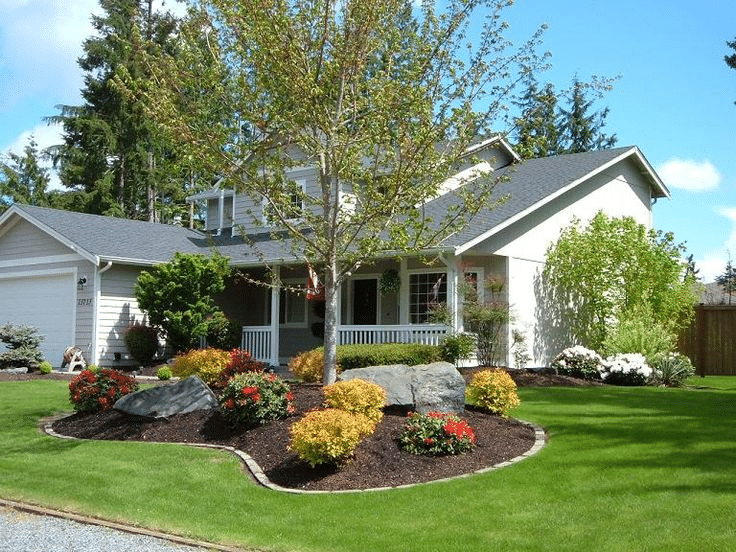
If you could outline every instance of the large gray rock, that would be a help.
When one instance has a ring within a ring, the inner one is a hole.
[[[157,386],[126,395],[114,403],[113,409],[129,414],[155,418],[164,418],[172,415],[207,409],[215,409],[219,407],[217,399],[207,385],[197,376],[192,376],[173,384]]]
[[[348,370],[338,376],[338,380],[347,381],[353,379],[360,379],[374,383],[383,388],[387,395],[387,405],[408,406],[421,413],[427,413],[432,411],[462,413],[465,405],[465,380],[452,364],[445,362],[438,362],[430,364],[413,366],[399,365],[378,366]]]

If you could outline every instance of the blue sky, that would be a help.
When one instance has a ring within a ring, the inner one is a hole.
[[[576,73],[584,81],[595,75],[620,78],[598,106],[610,108],[606,131],[618,135],[618,146],[637,144],[671,190],[672,200],[660,200],[654,208],[654,226],[674,233],[677,240],[686,243],[707,281],[722,271],[729,256],[736,261],[736,72],[726,66],[724,56],[733,52],[725,43],[736,38],[736,3],[731,0],[704,0],[697,2],[678,0],[617,0],[609,3],[584,0],[518,0],[505,13],[510,25],[509,38],[519,44],[542,24],[547,23],[543,49],[552,52],[552,69],[539,77],[540,82],[553,82],[559,91],[567,87]],[[41,148],[59,142],[59,130],[43,123],[42,117],[57,114],[57,104],[79,104],[83,77],[76,63],[83,39],[91,34],[90,13],[98,9],[97,0],[0,0],[0,156],[11,150],[20,152],[32,133]]]

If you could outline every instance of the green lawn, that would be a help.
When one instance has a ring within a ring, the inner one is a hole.
[[[61,441],[37,432],[39,417],[69,408],[64,381],[0,382],[0,496],[175,532],[194,537],[237,544],[265,550],[398,551],[537,550],[726,551],[736,550],[736,379],[696,379],[705,389],[609,388],[520,388],[522,404],[513,415],[539,423],[547,429],[551,440],[538,456],[495,472],[456,481],[383,492],[309,496],[281,494],[255,486],[244,476],[238,463],[227,454],[161,444]]]

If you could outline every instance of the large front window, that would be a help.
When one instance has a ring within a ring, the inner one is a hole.
[[[282,288],[280,300],[280,324],[285,325],[297,325],[302,326],[307,324],[307,305],[305,295],[296,291],[296,287],[299,283],[294,283],[292,288]]]
[[[447,301],[447,275],[443,272],[422,272],[409,274],[409,291],[410,295],[409,306],[410,322],[414,324],[422,323],[426,323],[430,321],[430,314],[433,309]]]

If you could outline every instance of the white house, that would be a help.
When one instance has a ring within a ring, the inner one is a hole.
[[[133,296],[133,287],[140,270],[170,260],[175,252],[208,254],[214,247],[249,278],[237,280],[220,299],[225,314],[243,324],[243,346],[260,359],[275,364],[322,343],[311,328],[320,322],[319,308],[291,288],[304,288],[308,275],[304,261],[295,257],[286,241],[271,239],[268,229],[251,224],[252,212],[260,207],[239,193],[217,188],[189,199],[207,202],[206,231],[14,204],[0,218],[0,321],[37,326],[45,337],[43,349],[47,359],[58,367],[64,348],[72,344],[88,350],[88,361],[105,366],[121,366],[133,363],[122,338],[131,323],[145,319]],[[433,249],[429,265],[425,255],[377,258],[352,275],[340,291],[339,342],[421,341],[435,343],[448,331],[462,329],[462,315],[455,315],[451,328],[427,322],[427,303],[444,300],[459,313],[458,283],[469,274],[479,282],[492,274],[505,280],[505,297],[515,315],[507,336],[515,329],[524,334],[532,357],[529,366],[544,366],[566,343],[560,341],[562,321],[550,320],[545,315],[538,282],[547,249],[574,217],[586,220],[601,210],[611,216],[628,216],[651,227],[651,207],[658,198],[669,197],[669,191],[636,146],[521,161],[504,140],[494,138],[477,146],[474,155],[494,168],[494,176],[507,176],[495,188],[494,197],[509,196],[499,208],[481,210],[466,226]],[[449,192],[459,181],[449,182],[443,194],[425,204],[424,210],[441,218],[454,196]],[[388,268],[399,272],[399,291],[382,295],[377,282]],[[308,190],[317,184],[315,170],[305,166],[289,176]],[[266,266],[290,289],[259,286],[251,282],[266,278]]]

